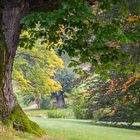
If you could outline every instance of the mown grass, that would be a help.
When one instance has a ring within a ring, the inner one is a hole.
[[[132,130],[120,128],[107,127],[103,126],[98,126],[94,125],[88,120],[84,120],[66,119],[47,119],[36,117],[31,117],[31,119],[37,123],[48,132],[49,135],[54,136],[52,137],[56,140],[140,140],[140,131],[138,130]]]
[[[44,117],[48,111],[44,110],[35,110],[33,111],[27,111],[26,113],[31,116],[30,117],[31,120],[39,124],[43,129],[47,131],[47,134],[50,136],[46,136],[41,138],[31,134],[25,133],[18,131],[16,131],[10,128],[6,128],[0,127],[0,140],[140,140],[140,130],[133,130],[121,128],[117,128],[108,126],[104,126],[95,124],[90,120],[84,120],[68,119],[64,119],[48,118]],[[64,114],[70,112],[70,110],[59,110],[57,111],[60,112],[62,111]],[[40,116],[38,117],[33,117],[35,116]],[[42,114],[43,116],[39,115]]]

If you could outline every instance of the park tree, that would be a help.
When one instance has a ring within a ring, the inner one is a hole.
[[[44,133],[38,126],[38,125],[30,121],[20,107],[13,92],[12,83],[12,67],[18,44],[19,37],[21,28],[20,23],[21,18],[26,15],[26,13],[39,8],[43,6],[49,7],[50,9],[55,8],[56,4],[57,6],[57,1],[48,4],[48,1],[30,1],[22,0],[16,1],[12,0],[12,1],[5,0],[1,0],[0,3],[0,120],[3,122],[12,124],[16,129],[20,129],[21,130],[26,131],[40,135]]]
[[[61,55],[61,57],[64,63],[64,68],[62,69],[58,69],[56,73],[56,78],[61,84],[62,88],[63,89],[55,94],[54,95],[56,99],[57,107],[61,108],[66,106],[65,101],[66,98],[67,100],[67,94],[72,90],[73,86],[72,82],[77,78],[77,74],[74,71],[74,69],[69,67],[70,61],[71,63],[71,58],[67,55],[69,54],[64,53],[66,54]]]
[[[35,40],[43,36],[42,42],[49,42],[49,47],[56,47],[56,46],[60,48],[60,53],[67,51],[70,56],[76,56],[79,58],[77,62],[74,62],[77,64],[85,62],[91,62],[95,66],[103,69],[108,68],[113,66],[118,68],[120,59],[124,58],[124,54],[127,54],[122,47],[122,43],[127,43],[131,44],[135,42],[137,47],[139,43],[138,27],[139,19],[138,14],[139,8],[134,8],[138,6],[137,1],[129,1],[125,0],[121,1],[111,0],[103,1],[105,0],[98,0],[95,2],[91,0],[87,0],[87,2],[83,0],[73,0],[61,1],[57,0],[53,1],[41,0],[20,0],[16,1],[12,0],[0,0],[0,69],[0,120],[4,122],[12,122],[13,126],[16,128],[34,133],[39,134],[43,133],[33,122],[29,121],[19,106],[17,101],[13,92],[12,83],[12,67],[18,44],[21,27],[20,23],[22,23],[23,30],[29,29],[30,33],[30,38],[27,36],[21,37],[21,41],[20,45],[26,47],[32,48]],[[40,22],[41,26],[38,31],[34,32],[35,27],[38,21]],[[117,65],[110,64],[109,62],[112,62]],[[89,6],[93,4],[93,7]],[[32,14],[28,14],[32,12]]]
[[[56,72],[58,69],[62,69],[64,67],[62,59],[59,57],[53,49],[47,50],[44,44],[40,44],[38,40],[37,40],[34,47],[33,46],[32,50],[21,48],[18,49],[14,64],[13,75],[13,79],[16,83],[17,86],[20,91],[20,93],[24,98],[26,104],[28,104],[34,101],[38,106],[39,110],[40,108],[40,106],[42,98],[46,96],[50,96],[51,94],[52,93],[57,92],[62,90],[61,83],[55,78]]]

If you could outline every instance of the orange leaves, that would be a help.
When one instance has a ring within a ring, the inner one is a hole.
[[[129,16],[127,20],[130,24],[131,23],[135,22],[140,21],[140,16],[133,15],[135,16]]]
[[[125,84],[123,84],[123,90],[122,88],[121,92],[126,92],[128,88],[129,87]]]
[[[123,87],[122,92],[126,92],[128,88],[129,87],[134,84],[137,79],[140,79],[140,73],[136,73],[138,74],[135,74],[128,78],[128,79],[123,85]]]
[[[130,86],[134,84],[139,78],[140,80],[140,73],[136,73],[138,74],[134,74],[130,76],[128,76],[124,79],[123,79],[123,84],[119,84],[119,82],[122,82],[122,81],[117,80],[115,79],[116,80],[111,80],[110,83],[108,90],[105,94],[106,95],[107,95],[116,91],[119,93],[126,92]]]
[[[111,80],[111,82],[109,86],[108,91],[104,94],[107,95],[111,93],[114,92],[115,88],[115,80]]]

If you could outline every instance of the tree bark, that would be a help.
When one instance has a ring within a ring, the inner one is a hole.
[[[65,106],[65,102],[63,94],[63,91],[60,91],[56,93],[56,97],[57,105],[58,108],[63,108]]]
[[[23,3],[17,6],[15,3],[9,2],[7,0],[5,1],[1,1],[0,6],[1,6],[0,9],[0,120],[5,121],[11,120],[10,119],[10,115],[11,113],[14,109],[17,104],[17,103],[14,93],[13,95],[12,80],[12,69],[13,63],[17,48],[20,31],[20,20],[25,9],[25,3]]]
[[[17,48],[18,44],[19,37],[20,31],[20,20],[24,14],[28,9],[29,4],[24,0],[17,0],[19,1],[11,0],[12,1],[6,0],[0,0],[0,121],[5,123],[12,124],[14,128],[20,130],[25,131],[39,135],[45,134],[43,130],[39,128],[39,126],[28,119],[28,118],[19,105],[13,92],[12,83],[12,73],[13,63]]]

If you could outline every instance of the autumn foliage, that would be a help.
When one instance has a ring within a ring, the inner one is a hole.
[[[124,77],[126,78],[121,79],[123,78],[110,80],[110,84],[106,93],[104,94],[107,95],[116,91],[118,91],[118,93],[126,92],[131,85],[135,84],[135,83],[139,78],[140,80],[140,73],[135,74],[126,76]]]

